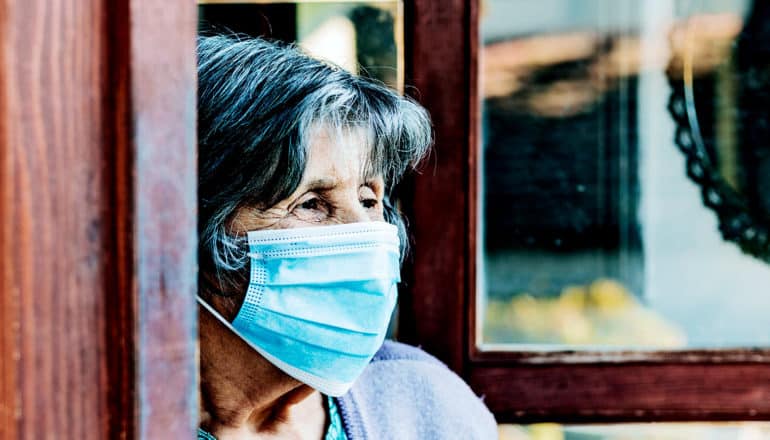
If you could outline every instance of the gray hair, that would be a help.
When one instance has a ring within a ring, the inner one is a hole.
[[[308,143],[315,128],[322,126],[333,135],[341,136],[353,129],[363,129],[369,150],[366,166],[368,173],[383,175],[386,185],[384,205],[385,220],[398,226],[404,256],[408,242],[402,217],[391,203],[392,191],[405,172],[416,165],[428,152],[432,140],[429,115],[422,107],[374,80],[354,75],[342,69],[311,58],[292,45],[220,35],[198,38],[199,246],[201,286],[212,288],[213,292],[227,292],[244,281],[248,260],[245,250],[245,240],[228,230],[229,221],[243,206],[269,207],[289,196],[299,185],[308,158]],[[215,276],[214,286],[205,274]]]

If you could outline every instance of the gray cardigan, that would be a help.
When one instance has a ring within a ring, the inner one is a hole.
[[[413,439],[417,440],[452,439],[472,440],[476,439],[491,440],[497,439],[496,423],[492,415],[480,400],[464,382],[437,359],[416,348],[387,340],[350,391],[336,400],[341,415],[348,440],[360,440],[364,439],[385,440],[391,439],[406,440]]]

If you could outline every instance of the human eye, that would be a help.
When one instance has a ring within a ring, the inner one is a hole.
[[[380,205],[381,201],[374,189],[369,186],[361,186],[359,193],[359,199],[362,206],[367,209],[372,209],[376,208]]]
[[[302,197],[291,211],[293,215],[301,220],[317,222],[322,220],[329,216],[331,211],[330,206],[324,199],[313,193],[309,193]]]
[[[367,209],[371,209],[376,207],[379,203],[380,202],[376,199],[363,199],[365,200],[361,200],[361,204]]]
[[[319,198],[315,197],[305,201],[298,206],[302,209],[313,210],[317,210],[322,207],[321,206],[322,201]]]

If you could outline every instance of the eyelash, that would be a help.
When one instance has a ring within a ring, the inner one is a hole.
[[[311,210],[315,210],[319,209],[319,204],[322,202],[320,198],[315,197],[310,199],[309,199],[299,205],[300,208],[305,209]]]
[[[322,203],[326,204],[321,198],[317,197],[313,197],[297,206],[302,209],[313,210],[317,210],[321,208],[319,205]],[[379,200],[375,198],[370,198],[359,201],[367,209],[373,209],[379,204]]]
[[[367,199],[361,200],[362,205],[367,209],[371,209],[376,207],[377,206],[379,202],[377,199],[371,198],[372,199]]]

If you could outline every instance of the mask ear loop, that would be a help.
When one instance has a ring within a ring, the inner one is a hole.
[[[199,295],[196,294],[196,298],[199,304],[212,314],[215,318],[253,349],[274,365],[296,379],[318,390],[324,394],[334,397],[338,397],[346,393],[352,386],[354,382],[344,383],[324,379],[289,365],[252,343],[228,321]]]
[[[196,295],[197,302],[207,310],[218,320],[229,329],[239,336],[241,336],[237,330],[233,327],[231,323],[226,320],[223,316],[204,300],[200,295]]]

